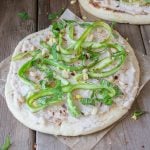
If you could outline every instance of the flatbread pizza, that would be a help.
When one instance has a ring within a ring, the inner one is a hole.
[[[105,20],[118,22],[120,23],[139,24],[150,24],[150,1],[148,0],[79,0],[81,7],[89,13],[97,17]]]
[[[140,72],[138,62],[133,50],[128,43],[119,33],[114,30],[107,24],[101,21],[93,22],[78,22],[71,20],[62,20],[53,23],[49,28],[32,34],[24,38],[17,46],[13,54],[9,72],[5,88],[6,101],[9,109],[16,118],[26,126],[34,130],[50,134],[68,136],[73,136],[84,135],[99,131],[109,126],[118,120],[127,113],[135,99],[138,89]]]

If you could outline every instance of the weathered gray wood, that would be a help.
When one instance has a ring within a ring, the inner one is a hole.
[[[14,0],[1,0],[0,5],[0,57],[0,61],[11,54],[19,41],[20,40],[25,36],[35,31],[36,27],[35,21],[36,19],[36,11],[35,13],[36,7],[36,0],[30,0],[30,2],[27,0],[22,1]],[[8,135],[10,135],[12,143],[11,150],[31,150],[33,146],[34,140],[34,132],[27,128],[15,119],[9,111],[6,105],[5,99],[0,96],[0,143],[1,145],[4,141],[5,137]],[[29,13],[31,17],[31,19],[27,21],[21,21],[17,15],[18,12],[23,12],[21,11],[25,11]]]
[[[144,25],[140,26],[141,30],[141,35],[142,33],[143,40],[145,47],[147,55],[150,55],[150,25]]]

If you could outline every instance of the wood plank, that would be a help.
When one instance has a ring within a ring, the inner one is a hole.
[[[144,25],[140,26],[142,36],[144,45],[146,50],[146,54],[150,56],[150,25]]]
[[[1,0],[0,7],[0,21],[1,19],[0,26],[0,55],[0,60],[4,60],[3,59],[11,54],[19,41],[20,40],[25,36],[35,31],[36,29],[36,12],[35,14],[36,6],[36,0],[30,0],[30,4],[28,0],[21,1],[15,0]],[[8,135],[10,135],[12,144],[11,149],[12,150],[28,150],[33,148],[34,140],[34,132],[27,128],[15,119],[9,111],[6,105],[5,99],[0,96],[0,144],[4,143],[4,138]],[[31,17],[31,19],[26,21],[22,21],[17,15],[18,12],[23,12],[21,11],[25,11],[29,13]]]
[[[50,25],[51,21],[49,20],[48,19],[48,15],[53,13],[56,12],[60,11],[62,8],[66,8],[68,5],[67,0],[62,0],[64,1],[60,0],[38,0],[38,30],[40,30],[46,28]]]

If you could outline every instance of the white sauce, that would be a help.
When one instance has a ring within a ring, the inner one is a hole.
[[[122,3],[116,0],[110,0],[112,1],[106,0],[92,0],[92,2],[100,3],[99,4],[100,7],[108,8],[113,10],[125,12],[133,15],[144,14],[149,14],[150,12],[150,7],[145,5],[144,7],[144,5],[142,6],[136,3],[132,4],[124,3],[122,1]]]
[[[131,63],[131,60],[127,60],[125,64],[122,68],[117,74],[119,74],[119,79],[121,82],[116,82],[116,83],[122,90],[125,94],[129,94],[124,98],[120,97],[121,98],[117,98],[116,103],[125,107],[130,107],[129,104],[128,99],[130,99],[130,92],[128,91],[131,91],[133,87],[135,71]],[[61,120],[65,120],[66,116],[66,114],[69,115],[69,118],[72,118],[73,123],[76,118],[71,117],[68,113],[67,111],[63,113],[59,113],[62,108],[60,105],[52,105],[54,106],[50,106],[45,109],[40,111],[40,112],[32,114],[29,109],[28,112],[32,117],[33,115],[33,120],[34,120],[38,123],[42,116],[44,118],[42,122],[44,123],[48,121],[48,122],[61,124]],[[15,92],[14,101],[14,103],[18,104],[19,103],[15,100],[21,96],[26,96],[30,91],[34,91],[31,87],[27,86],[20,80],[16,74],[17,70],[29,59],[24,59],[18,62],[13,62],[13,73],[12,77],[13,79],[10,84]],[[24,41],[23,44],[21,51],[29,50],[29,48],[33,46],[39,48],[40,48],[40,46],[39,42],[51,36],[49,31],[48,29],[44,31],[42,35],[39,34],[33,38]],[[104,113],[108,112],[111,106],[101,105],[100,107],[99,105],[95,106],[85,106],[80,103],[76,101],[84,115],[95,115],[98,113]],[[84,98],[87,98],[91,96],[92,92],[89,90],[78,90],[74,93],[80,95]],[[88,82],[97,83],[99,83],[99,80],[95,79],[88,79]],[[76,83],[76,82],[73,76],[71,78],[66,80],[72,83]],[[54,68],[57,74],[58,73],[62,73],[62,71],[58,69]],[[28,109],[26,105],[27,104],[23,104],[22,108],[27,110]],[[124,83],[128,83],[128,86],[121,84],[122,81]],[[122,38],[118,40],[117,41],[117,42],[122,43]],[[41,78],[43,78],[42,74],[38,72],[35,72],[41,75]],[[112,77],[109,78],[112,80]],[[53,111],[54,112],[56,113],[54,115]],[[127,68],[127,70],[123,69]]]

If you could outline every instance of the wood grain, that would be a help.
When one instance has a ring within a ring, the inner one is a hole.
[[[0,3],[0,55],[0,60],[2,60],[13,52],[15,47],[20,40],[25,36],[35,31],[36,29],[36,11],[35,13],[36,7],[36,0],[30,0],[30,4],[27,0],[22,1],[14,0],[2,0]],[[15,119],[9,111],[6,105],[5,99],[0,96],[0,146],[4,141],[5,137],[10,134],[11,141],[12,143],[11,150],[30,150],[33,148],[34,138],[34,132],[27,128]],[[25,11],[29,13],[31,17],[31,19],[26,21],[22,21],[17,15],[18,12],[23,12],[21,11]]]

